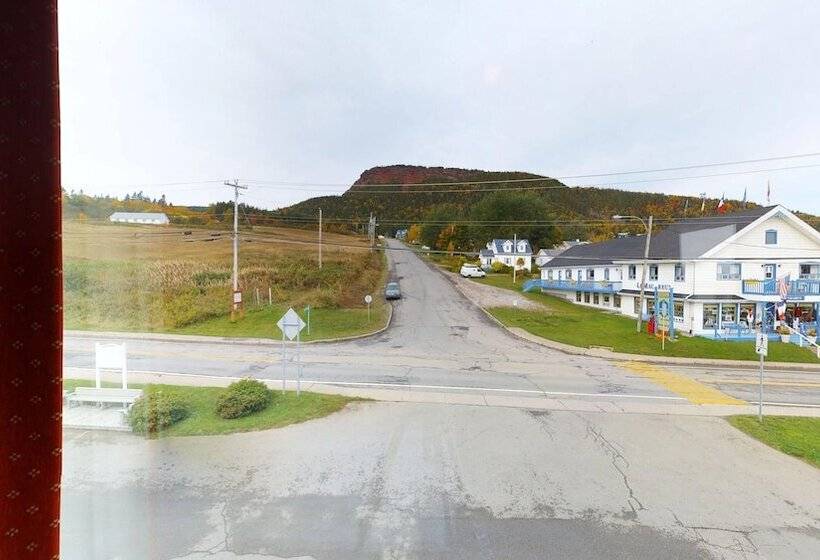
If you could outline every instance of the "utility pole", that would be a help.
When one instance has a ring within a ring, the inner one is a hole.
[[[323,265],[322,260],[322,210],[323,209],[319,208],[318,213],[319,214],[318,231],[319,244],[318,249],[318,266],[321,271]]]
[[[516,258],[517,248],[517,234],[518,233],[514,234],[513,253],[513,284],[517,283],[516,282],[516,276],[517,262]]]
[[[642,276],[640,292],[639,306],[639,310],[636,327],[636,332],[641,333],[642,323],[643,306],[645,298],[646,277],[647,273],[649,252],[651,240],[653,221],[653,216],[649,216],[648,221],[648,225],[646,225],[646,239],[644,253],[644,258],[642,266]]]
[[[375,240],[376,222],[375,218],[371,212],[369,221],[368,230],[369,239],[371,252],[373,252],[375,247]]]
[[[241,312],[242,306],[242,298],[238,282],[238,198],[240,189],[246,190],[249,187],[238,184],[238,180],[234,179],[233,184],[229,181],[225,181],[223,185],[233,188],[235,192],[233,222],[233,286],[231,310],[231,320],[235,320],[237,311]]]

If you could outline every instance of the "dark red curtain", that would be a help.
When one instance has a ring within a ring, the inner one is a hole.
[[[57,559],[59,552],[60,474],[61,468],[62,322],[61,219],[57,22],[57,3],[38,0],[0,0],[0,559]]]

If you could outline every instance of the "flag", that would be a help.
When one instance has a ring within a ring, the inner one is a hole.
[[[717,207],[717,212],[721,214],[725,213],[726,211],[725,197],[725,193],[723,193],[719,201]]]
[[[770,203],[770,199],[771,191],[770,183],[768,180],[767,182],[766,201],[768,205]]]
[[[747,204],[747,188],[744,188],[743,201],[742,199],[743,207],[744,208],[746,208]]]
[[[783,276],[778,282],[778,290],[780,297],[782,301],[786,301],[788,295],[788,291],[790,280],[790,275]]]

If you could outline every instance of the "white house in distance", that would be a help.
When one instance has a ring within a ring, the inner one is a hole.
[[[634,317],[654,308],[654,289],[672,289],[674,294],[674,319],[677,332],[716,337],[751,336],[755,321],[761,321],[766,329],[773,329],[776,316],[775,306],[781,301],[781,288],[786,296],[787,317],[800,317],[804,326],[816,323],[820,305],[820,232],[781,206],[772,206],[718,216],[682,220],[658,232],[652,232],[643,310],[638,308],[645,236],[632,236],[572,247],[550,261],[541,271],[540,290],[583,305],[607,309]]]
[[[144,224],[161,225],[170,223],[166,213],[134,212],[114,212],[109,218],[110,222]]]
[[[532,265],[532,249],[528,240],[524,239],[495,239],[487,243],[486,248],[481,250],[479,254],[481,268],[490,268],[493,262],[498,262],[511,267],[516,266],[518,270],[525,269],[530,272]],[[519,259],[523,261],[523,265],[519,264]]]
[[[577,240],[571,241],[573,240],[564,241],[550,249],[540,249],[535,255],[535,264],[540,267],[544,266],[548,262],[568,249],[576,245],[589,243],[590,242]]]

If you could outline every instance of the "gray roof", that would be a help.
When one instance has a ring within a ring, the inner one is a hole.
[[[504,242],[508,241],[513,244],[514,239],[493,239],[491,243],[494,247],[495,253],[498,254],[503,254],[532,255],[532,250],[531,245],[527,239],[517,239],[517,243],[525,242],[525,251],[521,252],[516,251],[516,247],[514,245],[512,253],[504,253],[503,246]]]
[[[492,257],[494,254],[492,250],[488,249],[481,249],[479,252],[479,256],[482,257]]]
[[[108,219],[126,219],[159,220],[168,220],[166,213],[139,212],[114,212]]]
[[[671,260],[697,257],[761,217],[774,207],[762,207],[731,214],[681,220],[660,231],[654,231],[650,245],[649,259],[660,260]],[[597,243],[573,246],[548,263],[549,267],[568,267],[584,265],[590,266],[611,264],[615,261],[634,260],[643,258],[646,235],[640,235],[613,239]]]

